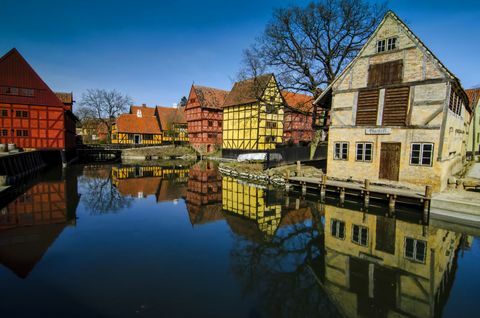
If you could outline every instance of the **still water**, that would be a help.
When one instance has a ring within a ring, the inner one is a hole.
[[[337,204],[322,204],[317,201],[254,185],[219,174],[214,163],[201,162],[191,166],[74,166],[64,170],[52,170],[25,186],[17,198],[0,208],[0,317],[342,317],[400,316],[419,317],[475,317],[480,279],[477,271],[480,260],[479,239],[470,234],[433,224],[421,225],[417,219],[388,216],[380,209],[368,213],[355,206],[344,207]]]

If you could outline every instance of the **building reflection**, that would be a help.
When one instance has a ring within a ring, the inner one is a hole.
[[[189,217],[192,226],[204,224],[224,219],[222,211],[222,178],[214,162],[206,161],[201,161],[191,167],[188,174],[188,188],[186,196],[186,204]]]
[[[377,316],[403,316],[426,317],[440,316],[456,271],[456,252],[461,240],[461,235],[450,231],[371,214],[360,213],[332,206],[325,206],[325,253],[323,283],[325,289],[336,303],[343,314],[348,317]]]
[[[113,167],[111,172],[113,185],[123,197],[127,197],[146,198],[154,195],[156,202],[175,201],[185,197],[187,192],[187,187],[189,167],[179,166],[123,166],[119,167]]]
[[[61,171],[57,170],[51,171],[41,177],[44,181],[35,184],[11,202],[0,209],[0,263],[11,270],[19,277],[26,278],[48,249],[67,226],[76,224],[76,210],[80,197],[77,190],[77,177],[74,169]]]

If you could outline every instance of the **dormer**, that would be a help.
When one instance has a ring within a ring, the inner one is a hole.
[[[142,117],[142,112],[139,108],[137,111],[137,117],[140,118]]]

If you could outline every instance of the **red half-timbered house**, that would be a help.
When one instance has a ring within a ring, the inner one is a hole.
[[[312,127],[313,113],[313,97],[307,95],[286,91],[282,91],[282,92],[286,105],[284,112],[284,143],[289,144],[307,143],[312,141],[314,135],[314,131]]]
[[[75,148],[75,124],[77,119],[72,112],[73,97],[70,103],[64,103],[58,97],[46,84],[16,49],[13,49],[0,58],[0,143],[14,143],[18,148],[31,149],[68,150]]]
[[[204,153],[208,153],[213,151],[222,144],[222,107],[228,92],[223,90],[196,85],[192,85],[189,95],[185,110],[190,144],[198,151]]]

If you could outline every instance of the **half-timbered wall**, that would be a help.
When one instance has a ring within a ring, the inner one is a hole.
[[[274,234],[280,223],[281,217],[281,205],[267,205],[266,198],[266,190],[262,188],[240,183],[239,180],[224,176],[222,179],[222,206],[224,210],[255,221],[261,231],[270,236]]]
[[[313,138],[314,132],[312,128],[312,114],[307,114],[291,110],[286,107],[284,117],[284,134],[283,138],[285,143],[292,143],[297,144],[301,142],[310,142]]]
[[[27,105],[0,104],[0,143],[15,143],[17,147],[43,149],[47,148],[54,149],[64,149],[68,147],[74,147],[74,138],[75,130],[73,120],[65,122],[65,118],[64,109],[60,107],[55,107]]]
[[[462,91],[449,76],[447,71],[423,45],[412,37],[410,31],[390,12],[353,62],[332,85],[332,99],[331,122],[329,137],[327,173],[340,178],[367,179],[375,180],[379,178],[382,143],[400,143],[399,182],[407,183],[413,186],[430,184],[437,190],[446,186],[446,178],[460,169],[465,156],[464,152],[469,115],[462,98],[450,96],[452,91],[462,97]],[[431,144],[433,148],[432,160],[427,164],[418,164],[410,159],[418,154],[413,153],[413,144]],[[356,160],[362,157],[356,155],[360,143],[370,143],[372,147],[372,160]],[[396,38],[395,47],[378,53],[378,41],[386,40]],[[335,158],[335,146],[340,143],[348,149],[347,158]]]
[[[225,107],[223,111],[223,148],[228,149],[251,150],[264,150],[275,149],[277,144],[282,143],[283,135],[283,124],[284,112],[283,101],[277,85],[273,77],[263,95],[258,102],[236,106]]]

